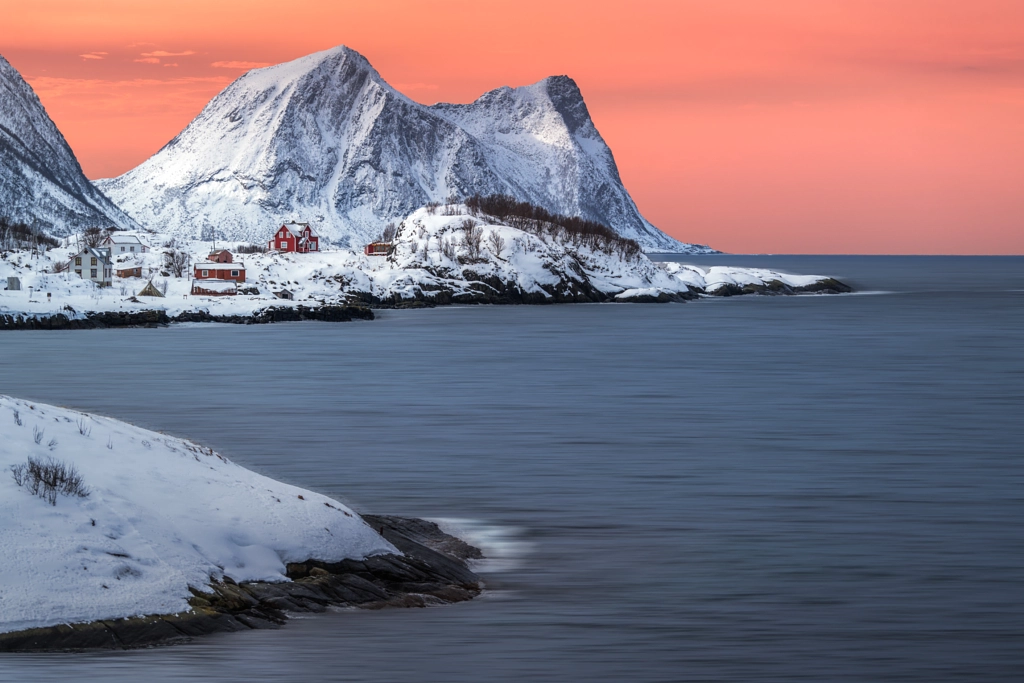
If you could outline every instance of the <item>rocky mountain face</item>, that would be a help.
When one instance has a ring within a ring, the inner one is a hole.
[[[0,216],[15,222],[22,222],[59,237],[88,227],[118,227],[132,229],[139,227],[94,186],[85,176],[75,156],[62,135],[48,115],[34,91],[11,64],[0,55]]]
[[[121,177],[97,182],[135,220],[146,226],[183,237],[213,236],[262,242],[282,222],[296,220],[312,223],[324,237],[343,246],[355,246],[376,238],[385,223],[403,217],[429,202],[478,194],[506,193],[556,212],[602,222],[651,251],[707,251],[669,238],[644,219],[621,182],[612,154],[594,126],[579,89],[569,77],[557,76],[526,87],[497,89],[466,105],[419,105],[389,86],[361,55],[343,46],[286,63],[248,72],[219,94],[184,131],[146,162]]]

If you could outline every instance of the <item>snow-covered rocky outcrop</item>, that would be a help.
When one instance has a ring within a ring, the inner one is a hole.
[[[197,444],[113,420],[0,395],[0,633],[62,624],[192,611],[190,587],[205,592],[210,584],[226,577],[234,581],[287,582],[286,564],[314,559],[331,562],[399,552],[345,506],[329,498],[258,475]],[[87,497],[57,495],[55,506],[16,483],[11,470],[31,457],[42,461],[51,458],[76,468],[89,492]]]
[[[85,176],[75,156],[62,135],[49,117],[34,91],[8,62],[0,55],[0,216],[15,222],[21,222],[53,235],[64,235],[90,227],[116,226],[127,229],[139,227],[94,186]]]
[[[595,127],[577,85],[566,76],[551,77],[527,87],[494,89],[471,104],[426,106],[414,102],[388,85],[363,56],[343,46],[275,66],[249,71],[218,95],[187,128],[151,158],[125,175],[96,183],[143,226],[182,238],[226,239],[260,241],[281,223],[293,220],[309,221],[324,236],[340,246],[356,246],[374,239],[387,221],[399,219],[431,201],[444,201],[450,196],[508,194],[555,212],[595,220],[640,243],[648,251],[703,253],[708,248],[680,243],[658,230],[642,216],[621,181],[612,153]]]

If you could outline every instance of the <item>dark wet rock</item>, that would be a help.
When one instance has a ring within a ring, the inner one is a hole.
[[[483,587],[480,577],[472,572],[465,561],[482,557],[480,550],[442,531],[436,524],[422,520],[389,516],[367,515],[363,518],[404,554],[373,556],[360,561],[348,560],[331,564],[314,559],[287,565],[288,583],[250,582],[239,584],[226,577],[202,590],[192,589],[191,612],[65,625],[0,634],[0,652],[35,651],[71,651],[105,649],[129,649],[181,643],[210,633],[278,628],[287,623],[288,613],[323,612],[332,607],[356,607],[366,609],[443,605],[469,600],[479,595]]]
[[[323,306],[270,307],[257,311],[251,315],[214,315],[202,310],[184,312],[172,318],[163,311],[149,310],[130,312],[96,312],[87,314],[84,318],[70,318],[62,313],[49,316],[0,315],[0,329],[44,330],[125,328],[130,327],[161,327],[173,323],[210,323],[257,324],[312,320],[330,322],[348,322],[354,320],[374,320],[373,310],[361,305],[321,305]]]

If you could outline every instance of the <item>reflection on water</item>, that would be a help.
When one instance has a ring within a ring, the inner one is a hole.
[[[731,257],[729,262],[832,274],[878,296],[731,299],[675,305],[623,305],[445,309],[382,313],[375,323],[176,327],[171,329],[4,334],[0,339],[0,392],[101,412],[198,440],[265,474],[341,498],[362,510],[442,519],[492,551],[487,595],[468,604],[417,611],[343,612],[297,619],[280,631],[222,635],[181,647],[126,653],[0,657],[0,680],[451,681],[1017,680],[1024,667],[1024,574],[1023,497],[1024,297],[1024,259],[928,259]],[[109,374],[109,387],[95,383],[97,367]]]

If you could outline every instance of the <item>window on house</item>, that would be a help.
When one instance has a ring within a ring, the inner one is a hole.
[[[92,268],[90,272],[90,277],[92,278],[96,278],[97,276],[97,270],[96,268]]]
[[[75,260],[75,265],[79,266],[82,265],[82,258],[80,257],[76,257]]]
[[[80,269],[76,269],[76,274],[81,277],[82,273],[82,270]]]
[[[93,266],[97,265],[97,258],[93,257],[92,256],[90,265],[94,265]]]
[[[283,241],[281,241],[280,244],[280,248],[283,249],[287,248],[287,242]]]
[[[121,252],[124,252],[125,251],[125,247],[123,246],[121,246],[120,249]]]
[[[237,270],[232,270],[231,272],[231,276],[234,277],[238,277],[239,275],[239,271]]]
[[[133,246],[131,246],[130,249],[131,252],[134,252],[135,251],[135,247]]]
[[[208,277],[209,275],[209,271],[207,270],[202,270],[202,277]]]

